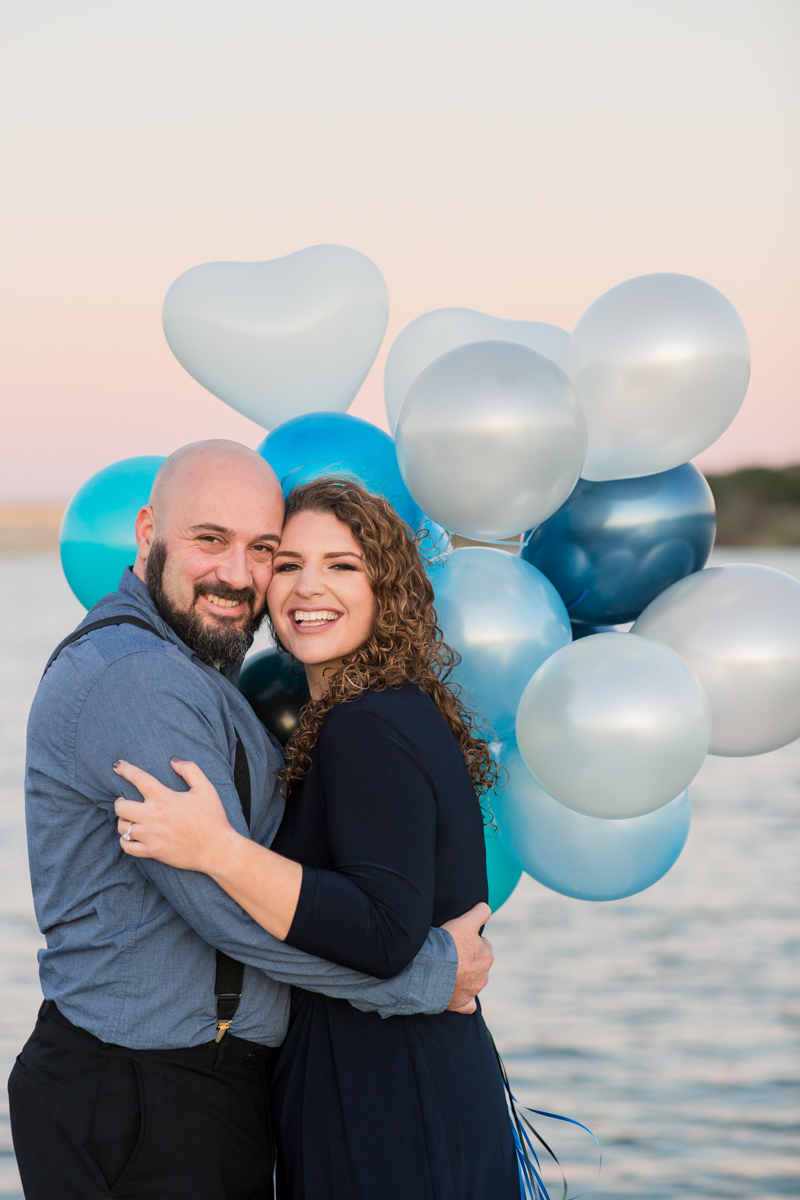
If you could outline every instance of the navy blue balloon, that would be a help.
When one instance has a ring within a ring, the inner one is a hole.
[[[702,474],[690,463],[663,472],[637,478],[593,482],[582,479],[562,507],[533,532],[522,551],[522,557],[540,570],[553,584],[565,602],[572,624],[613,625],[634,621],[649,603],[669,586],[704,566],[713,546],[716,526],[713,496]]]
[[[368,422],[344,413],[323,412],[304,415],[287,421],[270,432],[256,449],[276,471],[286,497],[293,487],[325,475],[342,475],[357,479],[370,492],[383,495],[414,531],[423,520],[422,512],[406,488],[397,464],[394,442],[385,432]]]
[[[276,647],[271,647],[254,655],[246,660],[239,679],[239,689],[248,700],[257,717],[281,744],[285,745],[299,724],[301,709],[311,699],[304,671],[300,667],[293,670],[289,656]]]

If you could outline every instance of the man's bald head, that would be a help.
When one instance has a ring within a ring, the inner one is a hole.
[[[186,445],[169,456],[156,476],[148,503],[137,516],[136,529],[138,551],[133,573],[145,581],[162,616],[205,661],[217,663],[242,656],[265,611],[266,590],[272,574],[272,553],[279,543],[283,519],[283,496],[275,473],[260,455],[233,441],[211,440]]]
[[[165,461],[155,477],[149,499],[157,521],[169,519],[170,510],[177,504],[184,507],[219,483],[228,491],[238,482],[263,490],[264,496],[282,505],[282,493],[275,473],[263,457],[240,443],[223,439],[210,439],[188,444],[175,450]]]

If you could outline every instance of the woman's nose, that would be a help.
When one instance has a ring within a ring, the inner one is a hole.
[[[307,566],[295,575],[295,591],[298,595],[306,598],[319,595],[324,591],[324,585],[320,573],[312,568]]]

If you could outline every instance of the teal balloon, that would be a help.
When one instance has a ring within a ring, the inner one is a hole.
[[[545,660],[572,640],[567,610],[553,585],[538,570],[520,558],[501,550],[483,547],[464,547],[454,551],[428,570],[435,593],[435,607],[445,640],[462,658],[452,675],[453,681],[461,686],[465,703],[486,721],[494,737],[502,741],[514,735],[517,706],[528,681]]]
[[[62,521],[59,540],[62,566],[70,587],[80,602],[88,609],[108,593],[116,590],[125,568],[133,565],[136,555],[135,520],[140,508],[147,504],[155,475],[165,460],[163,456],[138,456],[121,460],[99,471],[83,484],[69,502]]]
[[[384,496],[403,519],[416,531],[425,516],[408,491],[399,472],[393,439],[369,422],[344,413],[321,412],[297,417],[273,429],[256,449],[276,471],[286,497],[293,487],[322,476],[333,475],[354,477],[370,492]]]
[[[688,836],[691,812],[688,791],[661,808],[634,818],[608,819],[593,817],[569,809],[550,796],[529,773],[515,745],[510,743],[503,747],[499,760],[508,773],[507,783],[486,798],[503,837],[527,873],[550,890],[575,898],[594,901],[616,900],[641,892],[663,877],[678,859]]]
[[[488,904],[494,913],[510,898],[522,874],[521,865],[505,844],[496,825],[484,825],[484,834],[489,892]]]

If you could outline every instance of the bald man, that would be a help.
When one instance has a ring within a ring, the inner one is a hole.
[[[30,864],[37,917],[48,946],[39,955],[44,1004],[9,1080],[12,1132],[27,1200],[90,1200],[108,1197],[155,1200],[251,1200],[272,1196],[273,1147],[268,1108],[270,1061],[286,1030],[289,983],[335,996],[387,1016],[468,1006],[484,982],[492,959],[477,930],[489,911],[483,905],[442,930],[431,930],[424,949],[401,975],[382,983],[290,948],[261,929],[207,877],[121,854],[113,804],[120,792],[139,798],[111,769],[118,758],[135,763],[175,788],[182,785],[168,764],[171,756],[195,761],[215,783],[234,827],[268,845],[282,817],[282,800],[274,778],[281,755],[236,687],[239,667],[265,612],[266,594],[284,514],[279,481],[261,456],[232,442],[213,441],[186,446],[167,459],[136,522],[137,558],[115,592],[102,599],[50,658],[29,717],[26,795]]]

